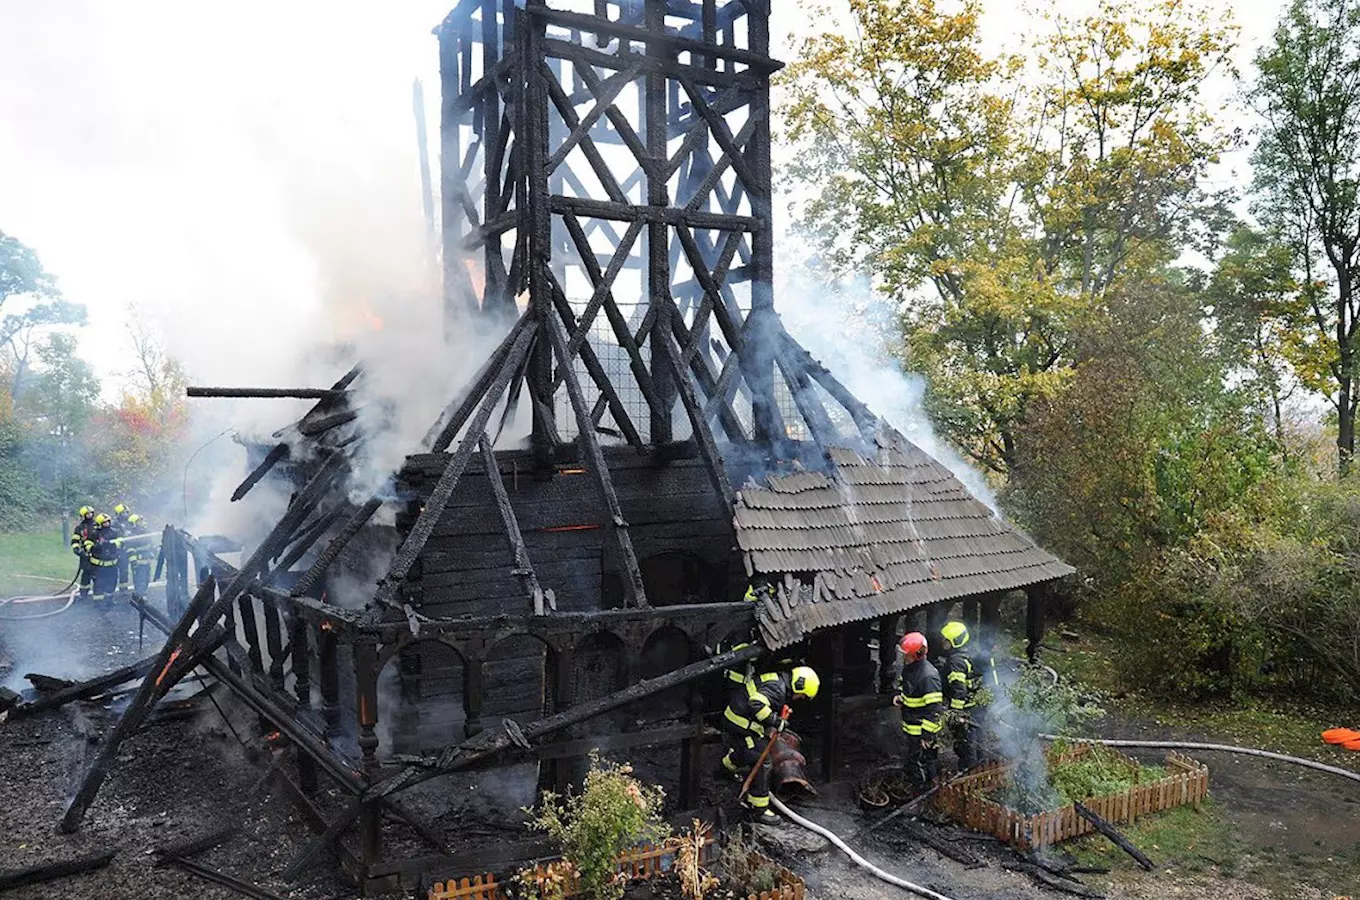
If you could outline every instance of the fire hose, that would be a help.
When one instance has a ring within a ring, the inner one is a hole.
[[[30,615],[13,615],[0,613],[0,620],[9,621],[23,621],[43,619],[64,613],[74,604],[76,596],[75,586],[80,574],[78,568],[76,573],[64,588],[51,594],[41,595],[29,595],[0,599],[0,611],[12,605],[17,606],[35,603],[42,603],[60,599],[66,597],[67,601],[61,608]]]
[[[882,870],[862,857],[851,848],[838,836],[826,828],[795,813],[776,797],[772,796],[771,803],[777,811],[796,824],[825,838],[848,856],[854,863],[867,871],[878,879],[930,900],[951,900],[951,898]]]
[[[1080,738],[1081,741],[1097,743],[1113,747],[1175,749],[1218,751],[1261,757],[1295,764],[1360,782],[1360,773],[1302,758],[1254,748],[1198,742]],[[1039,737],[1045,740],[1056,740],[1059,736],[1041,733]]]

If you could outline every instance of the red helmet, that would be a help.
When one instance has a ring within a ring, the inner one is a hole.
[[[928,649],[927,637],[918,632],[911,632],[904,635],[899,644],[899,648],[904,655],[908,663],[918,661],[926,656]]]

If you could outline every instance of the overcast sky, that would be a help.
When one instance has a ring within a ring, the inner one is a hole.
[[[341,281],[352,291],[410,288],[421,226],[411,95],[412,79],[425,80],[432,132],[437,124],[437,49],[430,31],[451,5],[450,0],[399,0],[395,2],[249,0],[220,4],[141,0],[0,0],[0,228],[35,248],[68,296],[88,306],[91,324],[82,333],[83,352],[108,381],[104,394],[113,400],[118,373],[128,368],[125,326],[129,304],[136,304],[200,382],[272,384],[293,374],[287,358],[297,333],[335,323],[321,299]],[[1222,0],[1222,8],[1244,27],[1240,67],[1273,26],[1282,0]],[[1030,23],[1015,0],[987,0],[983,27],[989,44],[1012,42]],[[810,21],[795,0],[775,0],[774,53],[787,60]],[[1245,176],[1244,159],[1229,159],[1215,179],[1225,184]],[[1225,105],[1232,87],[1223,79],[1213,87]]]

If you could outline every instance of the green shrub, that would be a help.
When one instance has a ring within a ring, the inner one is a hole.
[[[581,793],[568,792],[564,799],[545,791],[530,823],[531,828],[545,832],[556,844],[565,859],[579,875],[582,893],[589,900],[615,900],[622,897],[624,886],[616,868],[617,857],[624,851],[641,843],[661,841],[669,835],[669,827],[660,819],[664,793],[659,787],[644,785],[633,776],[630,765],[611,763],[592,752],[590,766]]]

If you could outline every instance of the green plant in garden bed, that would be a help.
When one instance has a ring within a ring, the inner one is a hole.
[[[998,787],[989,792],[988,798],[1028,814],[1059,808],[1078,801],[1122,792],[1138,784],[1151,782],[1166,776],[1165,768],[1158,766],[1142,766],[1101,745],[1090,745],[1079,757],[1058,762],[1064,753],[1071,749],[1065,742],[1057,741],[1046,755],[1049,761],[1048,784],[1038,788],[1021,789],[1009,773]]]
[[[518,879],[519,896],[528,900],[558,900],[574,874],[579,877],[581,895],[588,900],[616,900],[623,896],[624,881],[616,869],[620,853],[641,843],[662,841],[670,835],[669,827],[660,819],[664,793],[659,787],[643,785],[632,773],[631,766],[603,760],[594,751],[581,793],[568,792],[565,798],[545,791],[536,810],[527,810],[532,817],[529,827],[546,833],[561,851],[567,868],[559,867],[550,883],[537,884],[523,871]]]

